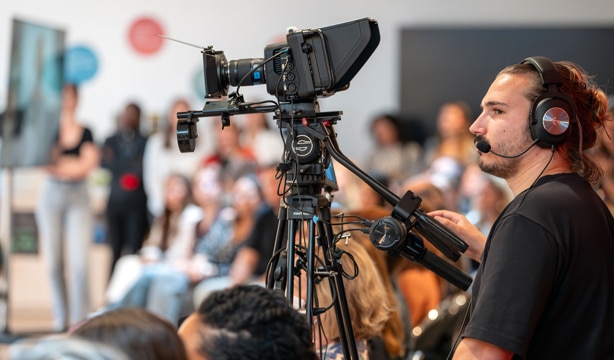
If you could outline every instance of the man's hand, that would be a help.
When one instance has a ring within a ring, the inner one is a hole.
[[[467,243],[469,247],[464,254],[474,260],[480,262],[481,257],[486,243],[486,236],[464,216],[458,213],[446,210],[437,210],[429,213],[429,215],[433,217],[443,225],[453,232]]]

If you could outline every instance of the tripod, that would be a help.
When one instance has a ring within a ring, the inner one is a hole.
[[[340,113],[317,114],[311,118],[302,118],[299,126],[293,121],[280,121],[280,125],[287,130],[285,161],[278,166],[278,171],[282,173],[286,188],[279,213],[279,220],[274,250],[278,257],[272,262],[274,271],[269,273],[267,279],[267,287],[284,293],[291,302],[295,297],[295,279],[303,269],[306,275],[305,311],[307,319],[312,329],[314,316],[318,315],[323,309],[314,307],[317,302],[314,296],[314,277],[329,277],[331,292],[334,296],[333,305],[340,336],[340,342],[346,359],[358,359],[358,355],[351,323],[343,282],[343,270],[338,258],[342,255],[335,250],[334,235],[331,223],[330,198],[323,194],[323,190],[329,193],[337,189],[333,178],[327,176],[327,171],[331,171],[330,158],[322,141],[328,136],[324,131],[326,126],[331,127],[339,117]],[[317,267],[315,250],[318,246],[324,255]],[[306,230],[306,237],[302,236]]]

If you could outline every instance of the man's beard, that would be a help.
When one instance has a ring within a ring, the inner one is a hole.
[[[520,162],[520,158],[507,159],[499,158],[496,162],[486,163],[482,160],[481,156],[478,164],[481,170],[494,176],[502,178],[507,179],[513,176],[518,173],[519,166]]]
[[[505,179],[515,176],[519,170],[522,156],[515,158],[506,159],[493,154],[493,155],[499,158],[488,163],[484,162],[482,155],[479,160],[478,164],[481,170],[495,176]],[[520,153],[526,149],[527,145],[520,146],[518,142],[509,144],[511,143],[500,144],[498,147],[497,153],[510,156]],[[530,140],[525,134],[520,144],[525,144]]]

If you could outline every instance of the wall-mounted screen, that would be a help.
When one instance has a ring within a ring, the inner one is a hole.
[[[0,164],[4,167],[17,167],[40,166],[48,163],[50,150],[57,135],[61,105],[61,93],[63,82],[64,53],[65,34],[63,30],[19,19],[13,19],[10,58],[9,78],[6,106],[0,115],[0,133],[1,137],[0,154]]]

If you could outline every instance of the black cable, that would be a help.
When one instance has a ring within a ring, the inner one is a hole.
[[[264,67],[264,65],[281,55],[287,53],[288,49],[287,47],[280,50],[282,50],[266,59],[261,63],[257,66],[252,69],[243,76],[237,85],[236,89],[235,91],[237,95],[240,95],[239,90],[242,83],[251,75],[257,70]]]

